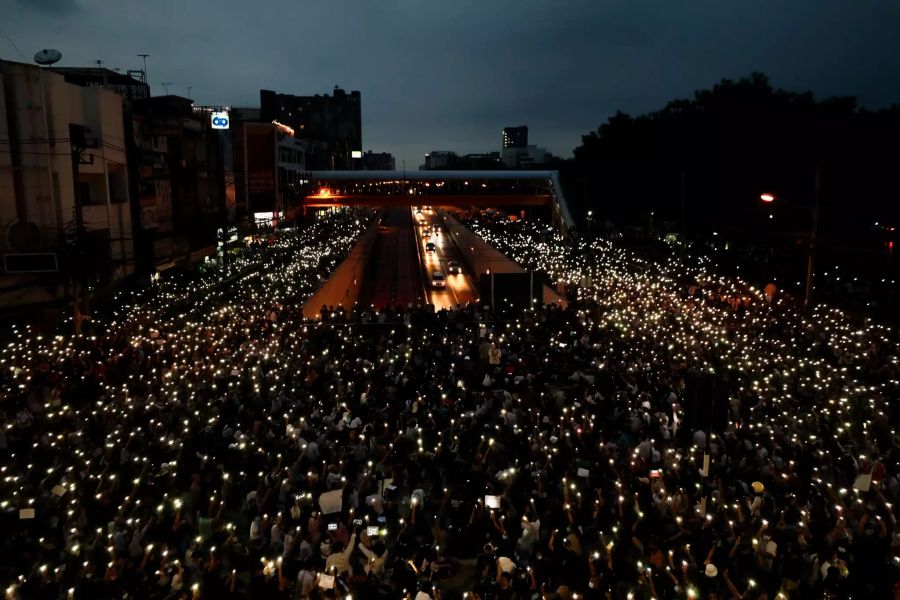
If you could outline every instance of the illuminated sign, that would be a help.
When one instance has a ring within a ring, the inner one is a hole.
[[[227,112],[211,112],[211,127],[214,129],[228,129],[230,121],[229,116]]]
[[[363,154],[361,150],[354,150],[350,153],[353,159],[358,159],[362,158]]]

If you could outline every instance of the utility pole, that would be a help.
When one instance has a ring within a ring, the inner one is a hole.
[[[681,230],[681,234],[686,240],[687,236],[686,200],[686,173],[684,169],[682,169],[680,175],[680,210]]]
[[[147,58],[151,55],[147,54],[138,54],[137,56],[143,58],[143,83],[148,84],[147,69]]]
[[[812,219],[808,252],[808,258],[804,305],[806,309],[811,308],[814,283],[815,257],[817,248],[817,241],[818,235],[822,168],[817,165],[815,170],[814,193],[814,204],[812,210]]]
[[[83,202],[79,177],[80,166],[83,152],[87,146],[84,126],[75,124],[69,124],[69,136],[71,148],[71,160],[73,176],[73,188],[75,228],[75,261],[73,281],[74,330],[76,334],[80,334],[83,320],[90,319],[87,274],[87,263],[85,253],[85,232],[83,210]]]

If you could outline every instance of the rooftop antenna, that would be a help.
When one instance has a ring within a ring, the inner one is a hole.
[[[192,99],[191,93],[192,87],[193,86],[187,86],[187,95],[188,99]]]
[[[169,91],[168,86],[173,85],[172,82],[160,82],[160,85],[164,88],[165,94],[165,95],[169,95]]]
[[[143,58],[143,83],[148,83],[147,74],[147,58],[151,55],[147,54],[138,54],[137,56]]]
[[[44,49],[37,52],[34,56],[34,60],[37,64],[51,68],[53,64],[54,64],[60,60],[62,56],[60,51],[55,49]]]
[[[107,75],[106,71],[103,71],[102,74],[103,80],[103,84],[107,86]],[[95,61],[97,62],[98,68],[102,70],[103,61],[99,59]]]

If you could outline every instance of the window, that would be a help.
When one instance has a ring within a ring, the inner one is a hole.
[[[96,203],[92,201],[91,186],[90,182],[79,182],[78,187],[79,199],[82,205],[91,205]]]
[[[124,167],[108,173],[108,182],[110,198],[110,202],[116,204],[127,202],[127,182]]]

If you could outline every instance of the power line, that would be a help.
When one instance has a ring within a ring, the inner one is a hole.
[[[22,155],[47,156],[71,156],[71,153],[67,152],[59,153],[46,152],[32,151],[20,151],[16,153]],[[0,148],[0,153],[9,154],[13,154],[14,152],[10,150]]]
[[[27,58],[23,54],[11,38],[4,30],[0,30],[18,54],[23,61],[27,62]]]
[[[31,140],[22,140],[14,141],[10,139],[0,139],[0,145],[12,146],[14,143],[18,145],[31,144],[64,143],[68,143],[72,140],[68,138],[51,138],[53,139]],[[106,148],[122,152],[127,152],[126,148],[98,138],[98,143]],[[89,151],[98,148],[85,148]],[[23,152],[22,153],[28,154],[31,152]]]

